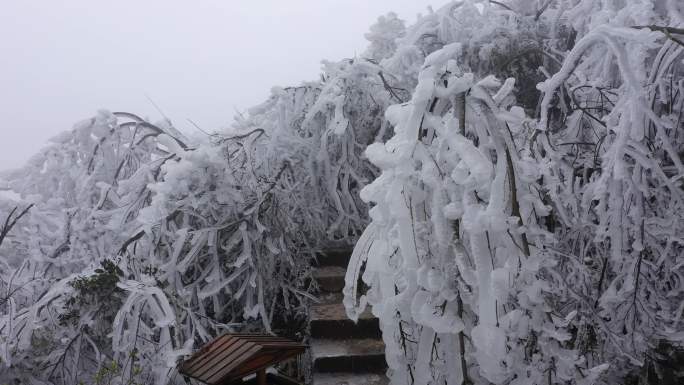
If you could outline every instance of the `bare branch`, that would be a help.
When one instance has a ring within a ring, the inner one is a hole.
[[[4,240],[7,235],[21,218],[28,213],[28,212],[35,204],[30,204],[21,212],[15,216],[14,215],[19,207],[15,207],[6,218],[5,222],[0,230],[0,244],[1,246]]]
[[[547,0],[547,2],[543,5],[540,7],[535,16],[534,20],[537,21],[540,17],[546,10],[549,6],[554,0]]]
[[[493,4],[497,5],[506,9],[510,11],[515,12],[511,7],[505,4],[498,1],[490,0],[490,3]]]

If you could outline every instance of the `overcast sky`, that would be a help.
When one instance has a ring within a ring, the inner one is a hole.
[[[367,45],[363,35],[381,14],[394,11],[409,24],[435,0],[165,0],[145,1],[45,0],[41,1],[5,1],[0,12],[0,169],[17,167],[43,146],[46,140],[102,108],[134,112],[156,121],[161,117],[147,96],[183,131],[193,130],[186,119],[191,119],[206,131],[229,125],[236,109],[242,111],[264,100],[274,85],[285,86],[319,78],[321,59],[335,60],[361,53]]]

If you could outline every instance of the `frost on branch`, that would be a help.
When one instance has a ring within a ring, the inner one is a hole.
[[[675,6],[645,1],[612,7],[601,2],[455,2],[419,20],[402,39],[394,55],[381,63],[404,74],[417,73],[411,101],[389,107],[385,113],[395,132],[387,143],[370,145],[365,153],[382,174],[361,192],[362,199],[372,204],[371,223],[357,243],[347,275],[344,302],[353,320],[368,303],[381,322],[392,383],[586,384],[675,375],[669,367],[681,353],[681,243],[675,234],[682,231],[681,169],[682,46],[676,37],[645,25],[667,25],[669,14],[662,12]],[[508,49],[528,38],[530,46],[516,57]],[[359,276],[371,288],[363,293],[356,282]],[[549,78],[536,85],[534,70]],[[514,76],[502,82],[487,74]],[[424,54],[418,67],[414,58],[419,50]],[[507,36],[516,36],[517,43],[509,44]],[[512,62],[523,70],[510,72]]]
[[[13,229],[11,257],[0,259],[7,267],[0,276],[12,297],[2,309],[3,380],[40,381],[69,384],[105,376],[114,383],[179,381],[174,370],[177,359],[224,331],[271,331],[301,339],[307,304],[314,298],[310,267],[315,253],[329,243],[351,244],[367,224],[367,209],[357,193],[378,171],[361,157],[366,145],[387,135],[381,116],[390,99],[377,65],[364,59],[328,63],[323,81],[284,89],[275,88],[270,99],[237,118],[232,128],[193,143],[179,135],[168,122],[152,124],[132,114],[103,112],[60,136],[24,168],[8,175],[6,182],[26,200],[37,203],[21,229]],[[35,342],[18,345],[15,324],[29,325],[20,332]],[[45,306],[35,303],[47,293],[55,293]],[[25,315],[36,313],[37,317],[25,322]],[[46,314],[57,314],[57,319],[40,317]]]
[[[380,319],[392,381],[396,384],[589,384],[638,383],[676,377],[671,364],[682,358],[682,327],[682,152],[682,7],[677,1],[508,0],[496,1],[453,1],[406,26],[393,13],[380,18],[367,35],[370,46],[361,56],[323,64],[321,80],[273,90],[268,100],[238,117],[229,129],[195,140],[186,139],[167,120],[154,124],[133,114],[103,112],[55,138],[21,170],[0,174],[0,189],[13,192],[0,198],[0,220],[8,219],[0,238],[0,382],[35,384],[121,383],[183,383],[174,370],[177,359],[224,331],[270,331],[300,338],[306,322],[306,309],[316,290],[310,278],[314,254],[331,245],[357,244],[347,272],[344,303],[354,320],[368,304]]]

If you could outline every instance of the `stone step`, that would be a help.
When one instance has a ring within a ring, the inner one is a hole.
[[[345,306],[340,302],[325,302],[312,305],[310,317],[312,321],[337,321],[350,320],[347,316]],[[359,320],[376,318],[375,317],[368,306],[359,317]]]
[[[346,269],[352,253],[353,248],[349,247],[342,247],[340,248],[328,249],[323,253],[319,254],[317,257],[317,265],[321,267],[328,266],[337,266],[342,267]]]
[[[322,292],[341,292],[345,284],[345,280],[346,268],[339,266],[325,266],[314,269],[313,276]]]
[[[318,300],[316,304],[327,304],[342,303],[343,301],[343,297],[344,297],[342,292],[323,292],[321,293],[320,293],[316,296]]]
[[[389,379],[383,374],[376,374],[338,373],[318,373],[314,376],[313,385],[389,385]]]
[[[312,306],[310,316],[310,333],[313,338],[328,339],[333,339],[337,340],[353,338],[381,338],[381,333],[378,319],[373,316],[369,309],[363,312],[356,323],[347,318],[346,312],[342,303],[331,303],[327,304],[316,304]]]
[[[384,373],[387,367],[384,355],[384,345],[382,340],[374,339],[331,340],[313,339],[311,345],[311,349],[314,365],[314,371],[322,373],[341,372],[364,373]]]

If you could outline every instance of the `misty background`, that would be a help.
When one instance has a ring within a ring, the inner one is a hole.
[[[319,78],[321,59],[336,60],[362,53],[367,44],[364,35],[380,15],[393,11],[409,23],[427,10],[428,0],[342,0],[162,1],[107,1],[69,0],[65,1],[5,2],[0,13],[0,115],[0,170],[18,167],[42,147],[50,137],[95,114],[98,109],[133,112],[155,121],[162,118],[160,110],[181,130],[190,134],[198,132],[189,119],[208,132],[229,125],[236,111],[243,111],[265,99],[273,86],[287,86]]]

